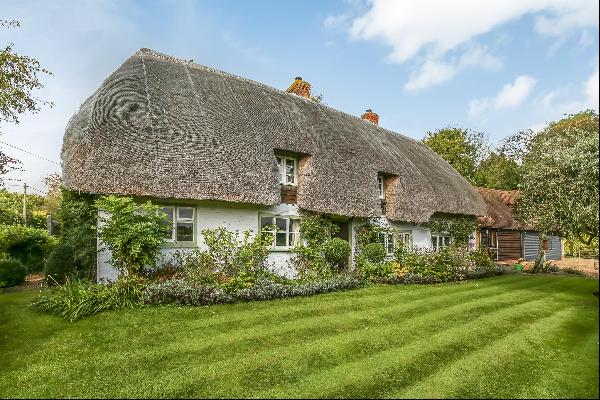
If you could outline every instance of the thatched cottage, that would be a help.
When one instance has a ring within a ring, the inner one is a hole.
[[[479,218],[480,227],[478,231],[477,240],[479,246],[488,249],[495,259],[501,261],[522,259],[533,260],[538,256],[541,241],[548,260],[554,260],[561,259],[563,254],[563,240],[558,236],[542,236],[532,225],[520,223],[513,215],[513,208],[520,192],[516,190],[509,191],[483,188],[476,188],[486,203],[486,215]]]
[[[356,227],[371,218],[379,218],[396,229],[397,234],[384,239],[389,248],[398,240],[421,246],[445,246],[452,240],[443,233],[430,232],[419,225],[436,213],[471,215],[483,215],[486,207],[477,191],[446,162],[422,143],[378,126],[378,116],[370,110],[360,118],[338,111],[310,99],[310,84],[298,77],[285,92],[257,82],[146,49],[141,49],[128,59],[102,83],[99,89],[86,100],[67,125],[62,152],[64,182],[69,189],[95,194],[117,194],[149,198],[164,205],[173,227],[164,249],[167,255],[175,249],[203,246],[201,231],[205,228],[222,226],[236,230],[257,230],[263,225],[275,224],[278,228],[270,259],[280,273],[291,274],[286,262],[291,256],[290,249],[298,238],[299,217],[302,210],[327,215],[340,226],[339,236],[354,244]],[[115,273],[106,262],[110,254],[100,253],[98,260],[98,278],[114,278]]]

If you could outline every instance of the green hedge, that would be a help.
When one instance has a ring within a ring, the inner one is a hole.
[[[10,287],[18,285],[24,283],[27,272],[26,268],[19,260],[12,258],[2,258],[0,261],[0,287]]]
[[[38,272],[43,271],[46,258],[57,244],[58,240],[48,234],[46,230],[38,228],[29,227],[20,225],[4,225],[0,224],[0,254],[15,258],[21,261],[27,268],[28,272]]]

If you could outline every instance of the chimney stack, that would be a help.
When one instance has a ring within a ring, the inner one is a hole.
[[[294,81],[286,91],[289,93],[293,93],[299,96],[305,97],[306,98],[310,98],[310,91],[311,87],[310,83],[307,82],[302,80],[302,77],[296,77]]]
[[[370,109],[367,109],[365,113],[363,115],[362,113],[361,119],[368,121],[376,125],[378,125],[379,117],[379,115],[375,113]]]

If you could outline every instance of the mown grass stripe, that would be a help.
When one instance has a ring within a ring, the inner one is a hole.
[[[526,386],[530,387],[535,385],[545,370],[561,352],[575,346],[575,341],[566,348],[562,349],[557,345],[546,349],[541,342],[546,338],[561,334],[579,324],[575,319],[578,315],[578,311],[569,306],[547,318],[541,318],[527,325],[525,329],[504,336],[471,353],[467,356],[454,361],[427,378],[416,383],[412,386],[400,391],[391,393],[391,397],[412,397],[417,395],[451,397],[489,397],[491,388],[495,393],[502,395],[519,393]],[[585,329],[594,330],[589,324]],[[495,360],[492,366],[487,360]],[[537,368],[528,368],[534,364]]]
[[[509,308],[502,308],[463,324],[458,325],[413,342],[406,346],[399,346],[366,359],[362,358],[334,368],[318,372],[308,378],[321,384],[309,388],[301,382],[296,388],[297,392],[292,396],[323,397],[378,397],[387,390],[404,387],[433,373],[452,358],[461,356],[483,344],[522,327],[522,325],[535,318],[547,317],[557,311],[545,306],[546,299],[538,299],[530,302],[521,303]],[[430,343],[435,343],[433,349]]]
[[[106,313],[79,323],[65,325],[60,319],[26,311],[19,314],[11,311],[6,326],[0,326],[0,358],[10,362],[0,364],[0,397],[258,397],[264,394],[279,397],[327,396],[386,397],[406,393],[424,382],[435,382],[457,365],[469,368],[468,359],[486,362],[479,379],[464,380],[465,386],[454,382],[452,393],[467,393],[471,382],[488,382],[496,367],[509,365],[492,350],[513,341],[532,351],[539,350],[541,355],[525,359],[549,372],[530,386],[523,386],[515,375],[510,378],[516,383],[513,391],[493,385],[479,388],[490,397],[517,397],[529,394],[545,394],[549,397],[565,397],[558,385],[567,383],[566,378],[553,385],[552,378],[576,375],[597,383],[598,364],[585,369],[577,359],[597,358],[598,302],[581,303],[598,284],[589,280],[516,275],[451,285],[391,287],[375,286],[364,289],[289,300],[195,308],[164,307]],[[526,344],[529,328],[554,312],[564,328],[549,331],[547,340]],[[597,397],[597,385],[576,382],[569,386],[572,397]],[[32,322],[43,317],[46,337],[31,334]],[[0,315],[10,302],[0,294]],[[580,338],[575,346],[567,340],[574,336]],[[556,352],[553,347],[558,343],[566,351]],[[356,305],[352,297],[357,294],[363,299]],[[12,331],[21,333],[20,338],[9,335]],[[573,317],[562,318],[569,309]],[[515,359],[516,370],[524,367]],[[15,304],[13,310],[26,306]],[[27,362],[14,362],[16,357]],[[424,390],[437,387],[424,385]]]
[[[168,396],[185,397],[192,391],[201,386],[205,390],[218,396],[249,396],[248,389],[241,384],[236,387],[244,388],[238,393],[232,393],[229,387],[220,387],[219,383],[224,381],[223,373],[225,365],[230,365],[225,374],[232,376],[241,383],[245,382],[249,385],[256,385],[270,387],[282,380],[287,386],[294,381],[290,375],[298,379],[304,376],[308,371],[297,370],[299,365],[320,369],[331,367],[331,363],[323,363],[324,359],[339,363],[348,360],[343,357],[343,352],[354,352],[353,359],[367,357],[374,353],[385,351],[391,346],[405,343],[410,340],[410,333],[418,333],[423,327],[419,325],[417,319],[433,324],[430,328],[445,329],[453,325],[448,318],[446,324],[440,326],[439,320],[445,316],[451,316],[455,311],[437,310],[434,315],[420,314],[405,325],[398,324],[398,322],[384,324],[383,328],[389,328],[389,339],[393,338],[394,331],[404,331],[406,338],[399,334],[392,341],[385,339],[381,342],[382,330],[375,326],[365,330],[364,335],[357,338],[352,335],[332,335],[326,336],[321,340],[317,340],[297,346],[291,346],[287,348],[277,348],[273,351],[260,351],[253,355],[239,354],[234,354],[233,358],[224,363],[205,364],[201,370],[191,372],[196,382],[196,387],[183,391],[168,394]],[[488,308],[473,301],[473,308],[470,316],[474,319],[480,315],[484,315],[498,306]],[[379,347],[369,345],[368,339],[379,342]],[[280,352],[289,355],[282,361],[289,361],[281,364]],[[357,349],[353,344],[366,344],[361,349]],[[264,393],[260,393],[252,397],[262,397]],[[311,359],[311,355],[318,355],[318,358]],[[334,351],[338,353],[339,357],[335,357]],[[510,294],[501,294],[507,298]],[[300,364],[298,360],[307,360]],[[177,368],[175,363],[171,368]]]
[[[402,290],[404,304],[417,301],[422,301],[422,292],[415,289],[426,288],[432,292],[430,297],[436,297],[438,291],[445,296],[450,296],[460,293],[469,293],[475,297],[479,290],[487,290],[495,287],[504,290],[509,290],[512,284],[523,285],[523,279],[517,279],[510,276],[502,283],[493,282],[480,286],[485,279],[478,282],[458,282],[443,284],[416,286],[405,285],[397,286],[375,286],[364,289],[324,294],[308,297],[301,297],[260,302],[195,307],[181,306],[166,306],[144,309],[150,318],[154,312],[164,314],[164,311],[176,310],[177,314],[168,320],[159,322],[169,329],[169,324],[175,327],[184,319],[187,324],[194,323],[196,328],[210,328],[220,332],[230,329],[250,328],[262,324],[269,319],[289,320],[318,315],[333,315],[338,313],[340,307],[350,310],[376,309],[381,305],[388,304],[391,299],[398,298],[398,290]],[[114,321],[116,326],[130,324],[127,319]],[[130,310],[123,310],[117,313],[128,314]],[[110,318],[115,319],[115,313],[111,313]],[[102,314],[94,318],[106,318]],[[77,322],[84,324],[92,320]],[[252,315],[248,315],[248,310],[252,310]]]
[[[465,296],[469,300],[451,307],[447,305],[461,302],[461,298],[442,296],[428,298],[421,303],[413,303],[407,307],[402,303],[381,307],[377,311],[365,310],[350,312],[340,311],[340,315],[328,315],[283,322],[260,330],[240,330],[237,335],[231,336],[229,332],[215,336],[211,336],[205,332],[199,331],[200,336],[211,337],[201,344],[197,338],[178,338],[176,344],[166,343],[156,349],[150,349],[148,353],[133,355],[128,351],[121,355],[124,361],[142,363],[150,362],[154,359],[164,357],[164,363],[171,359],[178,360],[178,354],[175,347],[181,347],[188,349],[182,355],[193,355],[201,359],[206,363],[223,361],[230,362],[232,357],[241,358],[246,356],[244,349],[251,349],[254,355],[276,348],[282,351],[288,351],[287,346],[297,346],[296,342],[309,335],[312,339],[309,346],[323,338],[339,337],[340,333],[350,337],[362,329],[370,329],[382,324],[392,323],[396,324],[417,311],[422,317],[433,311],[439,314],[439,318],[450,318],[455,309],[477,309],[489,297],[500,297],[490,301],[497,302],[502,298],[514,297],[515,290],[511,296],[498,290],[490,293],[481,293],[477,297]]]

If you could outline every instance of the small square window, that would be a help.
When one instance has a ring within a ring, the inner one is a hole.
[[[298,219],[281,216],[272,217],[274,216],[261,216],[260,221],[261,229],[274,226],[274,230],[268,230],[273,236],[273,248],[277,250],[287,250],[294,246],[298,242],[299,238],[300,223]]]
[[[285,156],[276,156],[278,167],[279,182],[284,185],[296,185],[297,179],[297,159],[293,157]]]
[[[194,220],[195,208],[187,206],[166,206],[161,209],[166,215],[166,224],[169,228],[168,232],[165,235],[165,239],[172,241],[185,242],[192,242],[195,240],[194,233]]]

